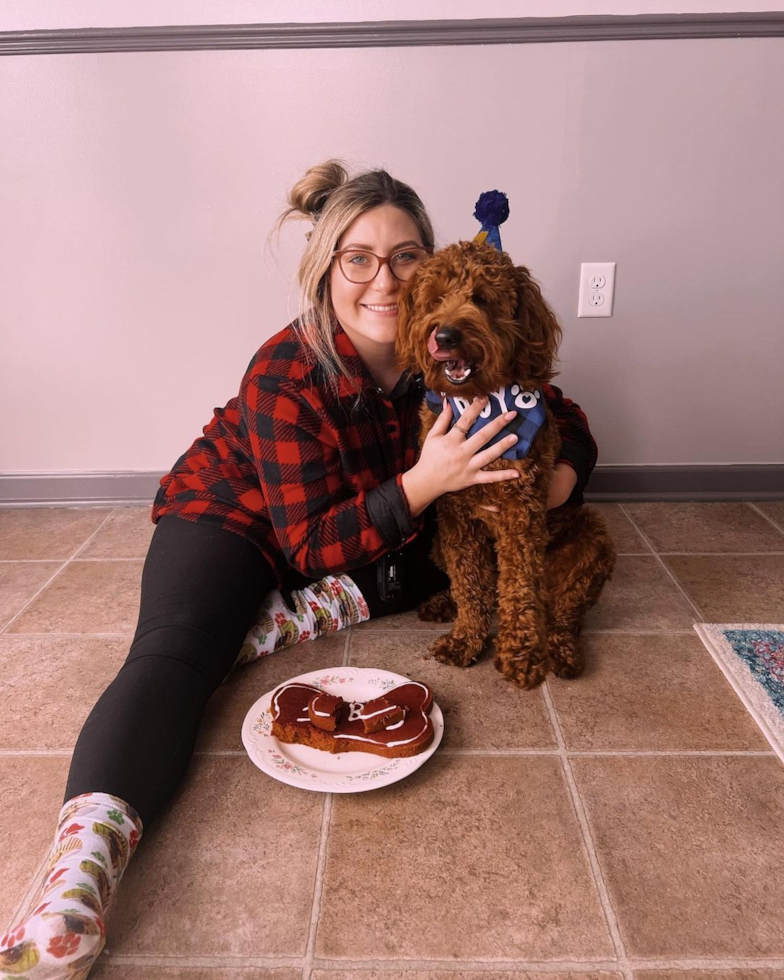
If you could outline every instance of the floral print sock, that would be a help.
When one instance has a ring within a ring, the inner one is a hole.
[[[368,606],[356,584],[347,574],[328,576],[300,590],[291,593],[297,612],[291,612],[279,591],[274,590],[266,598],[259,612],[257,621],[245,638],[235,665],[246,663],[268,654],[369,619]]]
[[[84,980],[105,944],[104,916],[114,892],[142,834],[142,820],[131,806],[115,796],[101,793],[88,793],[70,799],[61,809],[58,826],[41,885],[23,917],[0,941],[0,978],[23,980]]]

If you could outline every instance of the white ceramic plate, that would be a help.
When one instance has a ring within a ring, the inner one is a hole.
[[[280,742],[272,733],[271,699],[279,684],[253,704],[243,721],[242,740],[253,763],[265,773],[286,784],[313,791],[341,793],[362,792],[391,784],[413,773],[434,753],[441,741],[444,727],[442,712],[434,701],[430,713],[435,735],[429,746],[419,754],[405,758],[389,758],[359,751],[333,754],[306,746]],[[382,696],[384,692],[403,684],[411,683],[411,679],[385,670],[353,667],[334,667],[302,674],[283,683],[303,682],[348,700],[365,701]]]

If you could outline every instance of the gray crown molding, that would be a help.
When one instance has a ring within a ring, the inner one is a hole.
[[[156,51],[437,46],[679,39],[784,37],[784,11],[746,13],[598,15],[533,18],[495,18],[463,20],[380,21],[372,22],[124,27],[15,31],[0,33],[0,55],[27,55]]]
[[[592,473],[588,491],[585,495],[587,502],[662,501],[697,501],[784,500],[784,464],[739,464],[722,466],[712,465],[646,466],[598,465]],[[76,473],[0,474],[0,509],[18,507],[125,505],[151,505],[163,474],[156,472],[86,472]]]

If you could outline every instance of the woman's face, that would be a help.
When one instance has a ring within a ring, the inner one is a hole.
[[[369,345],[363,341],[386,345],[394,344],[397,330],[398,316],[397,298],[401,284],[392,274],[388,263],[382,264],[374,279],[367,283],[352,283],[344,275],[337,260],[333,260],[330,277],[332,303],[337,319],[359,351]],[[389,256],[405,247],[422,246],[421,236],[415,221],[405,212],[391,205],[382,205],[359,216],[345,231],[336,249],[358,248],[383,256]]]

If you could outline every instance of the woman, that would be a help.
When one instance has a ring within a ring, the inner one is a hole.
[[[448,427],[451,412],[443,411],[417,458],[418,413],[423,392],[415,380],[395,367],[398,290],[434,248],[432,225],[415,191],[379,170],[351,178],[336,160],[310,169],[293,189],[281,221],[296,213],[315,222],[299,270],[302,301],[300,319],[264,343],[249,365],[237,396],[221,409],[161,483],[151,514],[156,526],[143,572],[139,624],[125,664],[92,710],[77,741],[47,872],[25,916],[0,942],[0,975],[34,978],[86,977],[104,944],[103,916],[142,833],[169,799],[185,773],[206,703],[239,659],[249,659],[367,618],[410,609],[449,583],[428,558],[434,527],[432,502],[442,494],[480,483],[518,478],[516,470],[482,470],[506,450],[506,442],[482,448],[509,421],[503,416],[469,438]],[[562,434],[564,456],[555,466],[548,507],[580,499],[597,454],[584,414],[555,387],[544,388]],[[254,627],[262,600],[273,627],[262,635]],[[465,429],[479,416],[481,400],[465,412]]]

